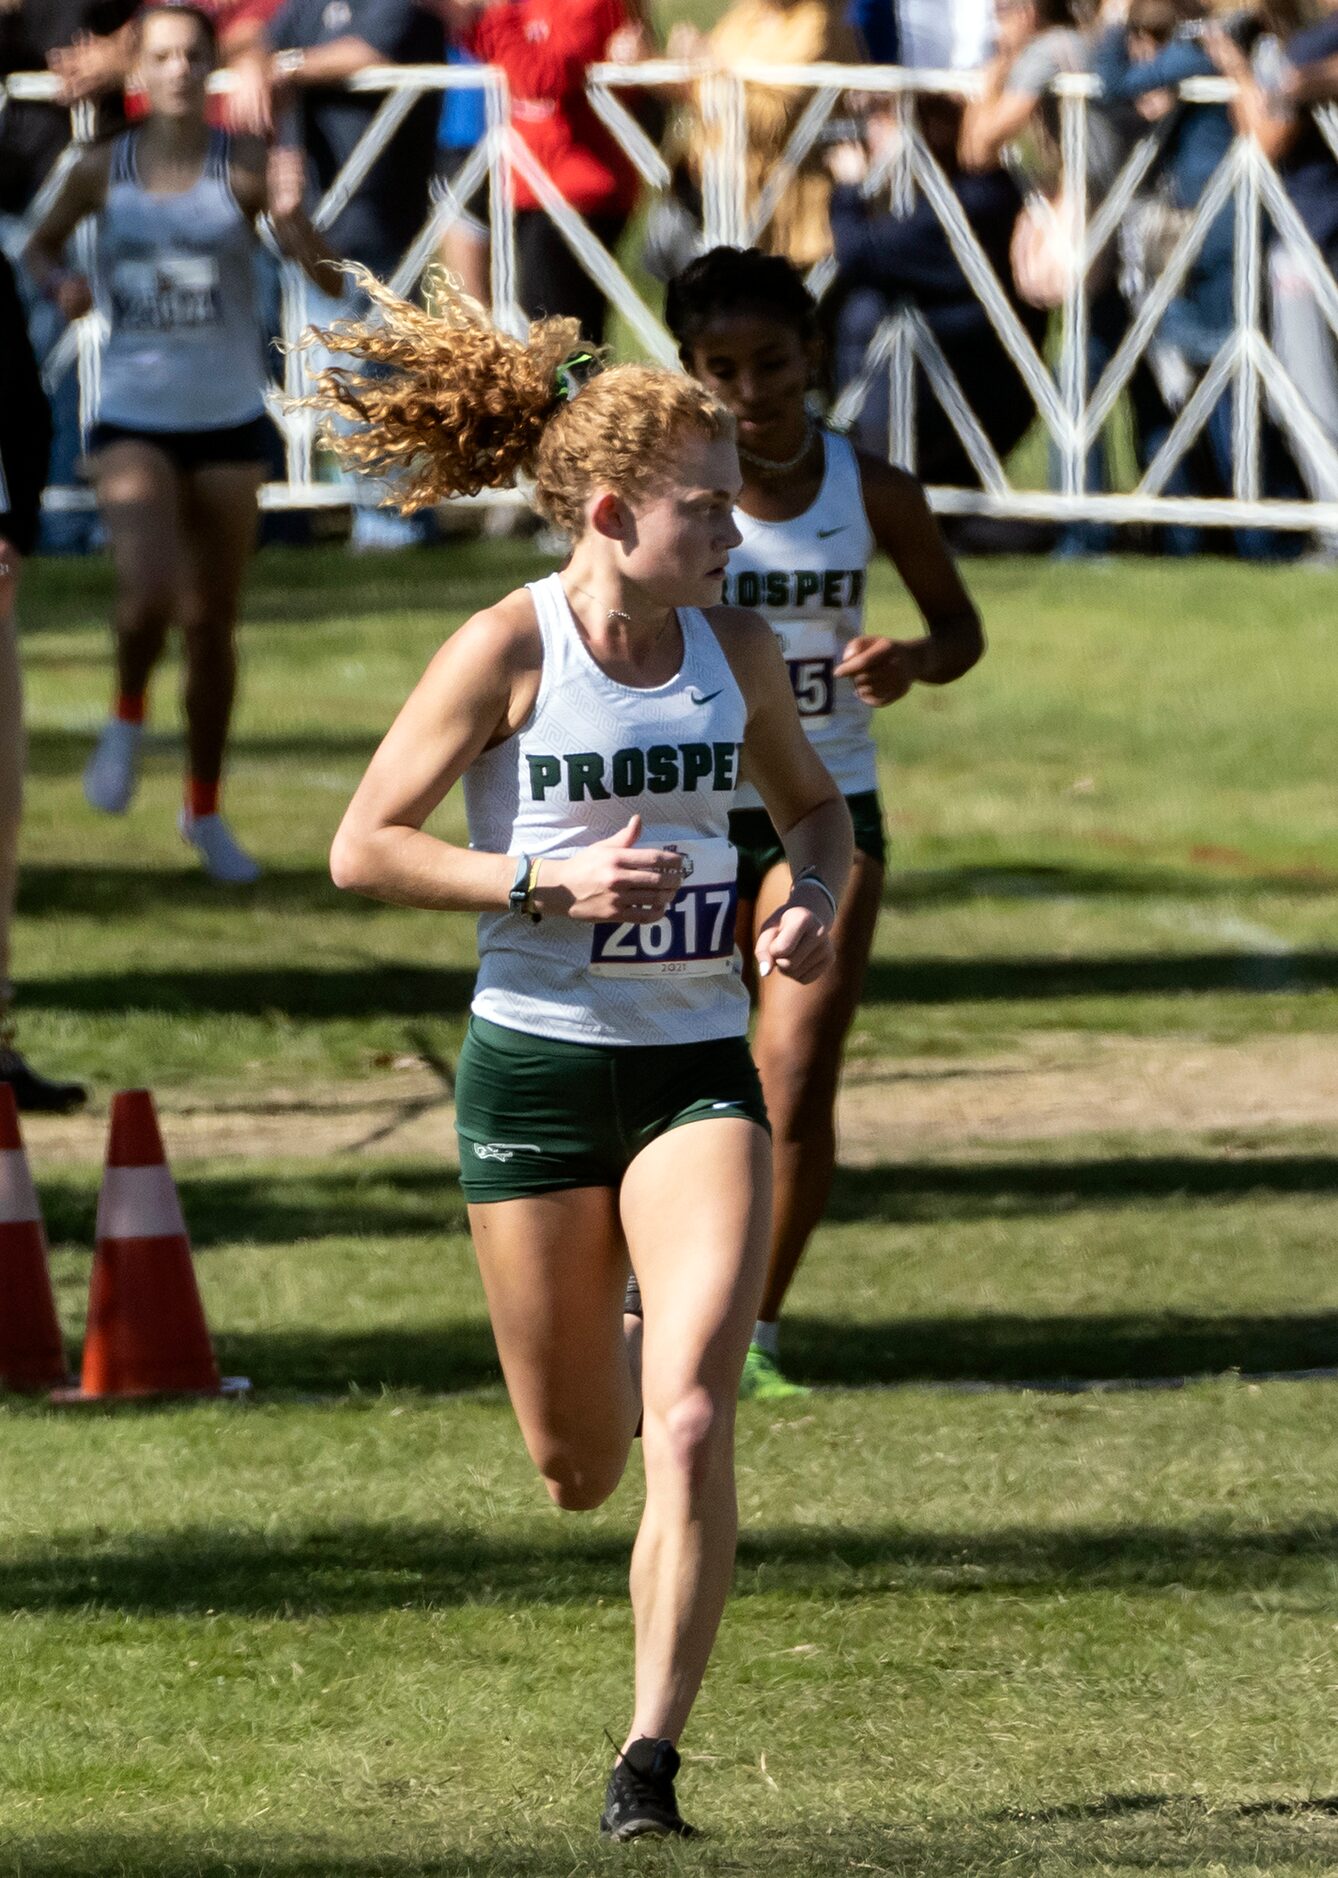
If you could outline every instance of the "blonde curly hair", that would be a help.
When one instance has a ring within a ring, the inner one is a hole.
[[[723,406],[690,377],[661,368],[629,364],[600,370],[575,397],[564,396],[557,370],[580,345],[579,323],[568,318],[534,322],[524,343],[499,331],[479,304],[448,283],[433,313],[402,300],[363,269],[349,270],[373,305],[368,318],[305,331],[298,347],[323,347],[356,363],[326,367],[313,374],[316,390],[293,404],[325,416],[324,438],[344,468],[392,483],[385,500],[407,513],[486,488],[511,488],[520,476],[533,477],[535,506],[544,518],[573,538],[582,532],[585,504],[596,488],[608,488],[634,502],[672,477],[673,447],[685,430],[711,437],[733,436],[733,419]]]

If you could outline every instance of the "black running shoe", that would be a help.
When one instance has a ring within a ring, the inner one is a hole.
[[[39,1075],[16,1050],[0,1047],[0,1082],[6,1082],[12,1088],[19,1111],[25,1113],[68,1113],[83,1106],[87,1099],[87,1091],[81,1084],[56,1082]]]
[[[619,1843],[641,1837],[694,1836],[696,1830],[681,1818],[673,1783],[682,1763],[672,1742],[644,1737],[633,1741],[625,1753],[620,1753],[609,1778],[600,1823],[600,1835]]]

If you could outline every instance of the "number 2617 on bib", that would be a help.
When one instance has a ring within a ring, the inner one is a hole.
[[[732,969],[737,892],[737,882],[685,886],[660,920],[649,923],[599,922],[593,929],[590,971],[597,976],[634,978],[703,976]]]

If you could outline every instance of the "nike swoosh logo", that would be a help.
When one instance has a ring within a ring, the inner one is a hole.
[[[708,694],[701,694],[693,687],[688,694],[691,703],[696,706],[703,706],[711,701],[720,694],[721,687]]]
[[[816,532],[819,539],[825,539],[839,532],[843,532],[850,524],[842,524],[828,528],[819,528]]]

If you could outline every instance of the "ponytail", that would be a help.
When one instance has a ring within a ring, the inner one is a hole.
[[[373,304],[373,316],[304,333],[300,347],[322,346],[355,362],[318,370],[313,393],[294,402],[327,418],[326,441],[344,468],[391,483],[385,501],[408,512],[487,488],[509,488],[522,476],[534,479],[534,505],[549,522],[573,538],[582,531],[585,501],[595,488],[609,488],[633,500],[673,477],[673,447],[684,428],[713,437],[733,434],[733,419],[701,385],[679,373],[642,365],[621,365],[597,372],[578,392],[564,366],[581,342],[578,321],[561,317],[535,322],[523,342],[499,331],[479,304],[448,283],[431,313],[401,299],[361,268],[353,276]]]

